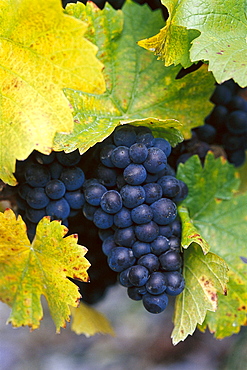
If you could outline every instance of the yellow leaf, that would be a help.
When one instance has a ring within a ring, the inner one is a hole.
[[[60,0],[49,0],[45,1],[35,0],[1,0],[0,5],[0,108],[0,178],[5,182],[15,186],[16,181],[13,175],[16,159],[24,161],[34,148],[47,155],[51,150],[54,136],[56,132],[70,133],[73,128],[73,120],[72,111],[62,89],[66,87],[76,89],[90,93],[102,93],[106,89],[102,71],[103,64],[96,59],[97,47],[83,37],[88,25],[82,21],[63,13]]]
[[[103,314],[86,304],[81,302],[77,308],[71,307],[72,320],[72,324],[71,329],[73,331],[78,335],[83,334],[88,337],[96,334],[97,333],[114,335],[114,331],[111,325],[107,319]]]
[[[58,221],[50,222],[49,217],[44,217],[39,223],[37,227],[36,235],[31,246],[27,237],[25,224],[20,216],[16,217],[12,210],[8,209],[4,213],[0,213],[0,299],[5,303],[12,307],[12,311],[8,321],[16,327],[29,325],[32,329],[38,328],[43,314],[40,298],[43,294],[47,300],[54,323],[58,333],[61,327],[65,327],[70,315],[70,306],[77,306],[80,296],[76,285],[66,278],[69,277],[83,281],[88,281],[87,269],[91,266],[84,256],[87,251],[86,248],[77,244],[77,235],[71,235],[64,238],[68,229]]]

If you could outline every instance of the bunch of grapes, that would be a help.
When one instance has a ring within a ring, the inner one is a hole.
[[[242,95],[247,89],[241,89],[232,79],[222,84],[216,86],[215,90],[210,100],[215,105],[211,113],[205,119],[205,124],[192,130],[192,138],[182,143],[174,150],[170,160],[171,165],[175,167],[181,162],[185,162],[191,155],[198,154],[203,164],[207,151],[212,150],[218,156],[222,155],[228,159],[228,161],[237,167],[242,165],[245,162],[246,156],[245,152],[247,148],[247,102]]]
[[[78,150],[68,154],[61,152],[53,152],[49,155],[45,155],[35,151],[26,161],[21,162],[17,162],[17,167],[16,176],[19,183],[17,203],[19,211],[26,223],[30,240],[32,240],[35,234],[37,224],[46,215],[50,216],[52,220],[61,220],[64,225],[68,226],[68,218],[77,215],[80,211],[85,202],[82,186],[85,179],[84,171],[76,165],[80,162],[81,157]]]
[[[97,168],[93,178],[87,179],[83,185],[85,200],[83,208],[83,214],[87,219],[92,221],[99,230],[99,236],[102,241],[102,251],[106,256],[110,268],[117,273],[120,284],[126,287],[130,298],[136,300],[142,300],[144,307],[151,313],[160,313],[166,308],[168,301],[167,294],[174,295],[181,293],[184,287],[184,280],[181,273],[182,259],[180,252],[181,224],[177,217],[177,210],[176,203],[182,201],[187,195],[188,190],[186,184],[176,178],[173,170],[167,163],[167,158],[171,152],[171,146],[168,141],[162,138],[154,138],[150,129],[146,127],[136,127],[125,125],[117,128],[103,143],[98,145],[100,163]]]

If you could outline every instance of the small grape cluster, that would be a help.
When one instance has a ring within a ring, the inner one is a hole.
[[[175,168],[180,162],[184,163],[191,155],[198,154],[203,164],[207,151],[212,150],[218,156],[222,155],[226,157],[228,161],[237,167],[242,165],[246,159],[247,139],[247,101],[241,96],[246,90],[240,88],[232,79],[222,84],[216,86],[215,90],[210,100],[215,105],[212,111],[205,119],[205,124],[192,130],[192,139],[185,141],[177,146],[171,157],[171,163]]]
[[[76,166],[79,162],[81,158],[79,151],[77,150],[68,154],[61,152],[53,152],[49,155],[45,155],[35,151],[26,161],[18,162],[16,176],[19,182],[17,203],[19,211],[26,223],[30,240],[32,240],[35,234],[37,223],[45,216],[50,216],[52,220],[61,220],[64,225],[68,226],[68,218],[77,214],[81,209],[85,201],[82,188],[85,178],[84,172],[80,167]]]
[[[126,287],[129,297],[134,300],[142,300],[144,306],[150,313],[158,313],[163,311],[168,303],[167,294],[174,295],[181,293],[184,288],[184,279],[181,273],[182,259],[180,252],[181,224],[177,217],[177,211],[176,202],[180,202],[187,196],[188,190],[186,184],[176,178],[173,170],[167,163],[167,158],[171,152],[171,144],[163,138],[154,138],[150,129],[146,127],[136,127],[125,125],[116,129],[100,146],[99,156],[100,162],[96,170],[95,177],[85,181],[83,186],[85,199],[83,210],[84,216],[99,228],[99,235],[102,241],[102,249],[112,270],[117,272],[120,284]]]

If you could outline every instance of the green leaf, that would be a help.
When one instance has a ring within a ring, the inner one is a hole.
[[[193,156],[184,164],[180,164],[177,173],[177,177],[186,183],[190,193],[183,203],[189,210],[190,216],[194,221],[199,219],[201,220],[206,211],[206,217],[208,217],[209,210],[214,210],[216,204],[219,204],[223,200],[231,199],[234,193],[236,193],[240,182],[237,174],[233,165],[230,164],[222,157],[215,159],[213,154],[209,153],[206,157],[204,167],[202,167],[198,156]]]
[[[69,230],[58,221],[50,222],[49,217],[44,217],[39,223],[37,227],[36,235],[31,245],[27,237],[25,224],[21,217],[16,218],[12,210],[8,209],[4,213],[0,213],[0,299],[11,307],[12,311],[8,320],[13,326],[17,327],[26,325],[34,329],[39,327],[43,314],[40,298],[43,294],[47,300],[53,320],[58,333],[61,327],[65,327],[70,315],[70,306],[77,306],[80,296],[77,286],[66,277],[69,277],[83,281],[88,281],[87,269],[89,268],[90,264],[84,256],[87,251],[86,248],[77,244],[78,235],[72,235],[64,237]]]
[[[193,243],[200,245],[204,254],[207,254],[210,248],[210,247],[206,240],[199,234],[197,229],[196,228],[193,224],[189,216],[188,210],[184,207],[179,205],[178,209],[179,215],[183,226],[182,231],[182,248],[186,249]]]
[[[227,266],[223,259],[215,254],[210,252],[205,255],[203,253],[200,246],[195,243],[193,243],[190,248],[184,251],[184,259],[183,274],[186,283],[184,291],[177,297],[175,306],[174,319],[175,326],[172,335],[172,339],[174,345],[183,340],[189,335],[192,335],[198,323],[203,323],[207,310],[216,311],[217,307],[217,292],[226,293],[226,283],[228,279],[227,274]]]
[[[207,0],[199,2],[196,0],[163,0],[162,3],[169,9],[169,17],[165,27],[161,30],[159,34],[148,39],[140,41],[139,44],[147,49],[152,51],[165,61],[165,65],[180,64],[187,68],[191,62],[196,62],[201,60],[209,63],[209,71],[212,71],[217,82],[220,83],[232,78],[243,88],[247,85],[246,63],[247,53],[246,35],[247,31],[246,8],[246,2],[243,0],[219,0],[217,1]]]
[[[64,14],[60,0],[48,0],[44,2],[37,0],[14,0],[0,2],[0,38],[1,42],[0,63],[0,107],[1,111],[0,136],[0,177],[6,184],[17,185],[14,176],[16,159],[23,160],[35,149],[45,154],[50,154],[54,137],[56,132],[70,133],[74,125],[71,109],[62,89],[66,87],[79,89],[91,93],[101,93],[105,91],[105,84],[102,72],[103,66],[96,57],[97,48],[84,37],[87,26],[84,22]]]
[[[236,195],[237,188],[239,183],[234,167],[221,158],[215,159],[210,153],[205,160],[204,168],[200,166],[199,159],[195,156],[189,159],[184,165],[180,165],[178,172],[179,178],[187,183],[189,190],[189,194],[183,203],[188,209],[191,221],[201,235],[206,239],[210,246],[211,251],[224,259],[228,266],[229,270],[229,274],[228,293],[226,297],[219,296],[218,308],[216,313],[208,313],[202,327],[203,331],[208,326],[210,331],[214,332],[217,338],[222,338],[237,332],[240,330],[240,326],[246,324],[246,319],[247,307],[246,303],[247,295],[247,265],[242,261],[240,257],[246,257],[247,231],[247,193]]]
[[[162,28],[158,34],[150,38],[139,41],[138,44],[142,47],[150,51],[154,52],[155,55],[165,63],[165,66],[175,65],[181,64],[185,69],[192,65],[189,51],[190,51],[192,41],[200,34],[197,30],[189,30],[185,27],[179,25],[179,20],[177,20],[177,14],[179,6],[181,2],[169,0],[162,2],[167,7],[169,14],[165,27]]]
[[[211,111],[211,102],[204,103],[211,95],[214,89],[214,80],[204,67],[180,80],[175,79],[181,67],[164,68],[163,63],[157,61],[153,55],[147,53],[135,43],[152,30],[156,31],[163,23],[161,11],[152,12],[149,7],[126,1],[122,11],[116,11],[107,4],[103,11],[88,2],[86,6],[80,3],[72,4],[65,9],[67,13],[81,19],[87,19],[89,26],[86,36],[99,47],[98,57],[105,66],[104,73],[107,91],[104,95],[88,94],[78,91],[66,89],[65,93],[74,109],[75,126],[72,135],[56,135],[54,146],[57,150],[71,151],[78,147],[82,153],[97,142],[101,141],[111,133],[117,125],[127,123],[148,125],[162,136],[171,140],[174,145],[182,140],[180,129],[186,138],[191,136],[190,128],[203,124],[204,117]],[[171,126],[174,130],[168,131]],[[193,103],[193,110],[190,108]]]

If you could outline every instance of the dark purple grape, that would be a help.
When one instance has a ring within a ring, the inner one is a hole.
[[[147,292],[153,295],[157,295],[161,294],[166,291],[167,284],[165,275],[161,272],[152,272],[147,282],[146,281],[146,286]]]
[[[132,250],[130,248],[120,247],[116,247],[111,250],[108,256],[108,264],[111,269],[117,272],[121,272],[129,267],[130,267],[135,264],[136,259],[133,254]]]
[[[135,234],[136,236],[140,241],[147,242],[147,243],[151,242],[158,236],[159,232],[159,228],[157,224],[155,222],[151,221],[149,223],[138,225],[135,226]]]
[[[177,251],[173,250],[168,250],[168,251],[160,255],[159,258],[161,265],[162,269],[166,270],[167,271],[173,271],[178,270],[181,268],[182,264],[182,260],[181,256]]]
[[[159,295],[153,295],[149,293],[148,293],[143,296],[143,304],[146,310],[151,313],[155,314],[160,313],[163,311],[164,311],[168,304],[168,298],[165,292]]]
[[[131,267],[129,271],[128,278],[131,284],[139,287],[145,285],[148,280],[149,276],[149,270],[144,266],[138,264],[136,265]]]
[[[159,260],[157,256],[152,253],[150,253],[144,255],[139,258],[137,263],[145,267],[151,272],[159,270],[160,266]]]
[[[157,223],[159,225],[167,225],[174,221],[177,215],[177,208],[174,202],[167,198],[161,198],[161,199],[151,204],[150,206],[153,212],[153,221]]]
[[[116,229],[114,236],[114,241],[115,239],[116,244],[127,247],[131,247],[134,243],[136,240],[135,234],[133,226],[131,226],[129,227],[120,229]]]
[[[64,196],[66,189],[65,185],[64,184],[61,180],[55,179],[53,179],[46,184],[45,191],[47,195],[50,199],[56,200],[61,198]]]
[[[131,217],[134,223],[139,224],[143,224],[147,223],[151,221],[153,217],[153,213],[151,208],[146,204],[142,204],[136,207],[131,210]]]

